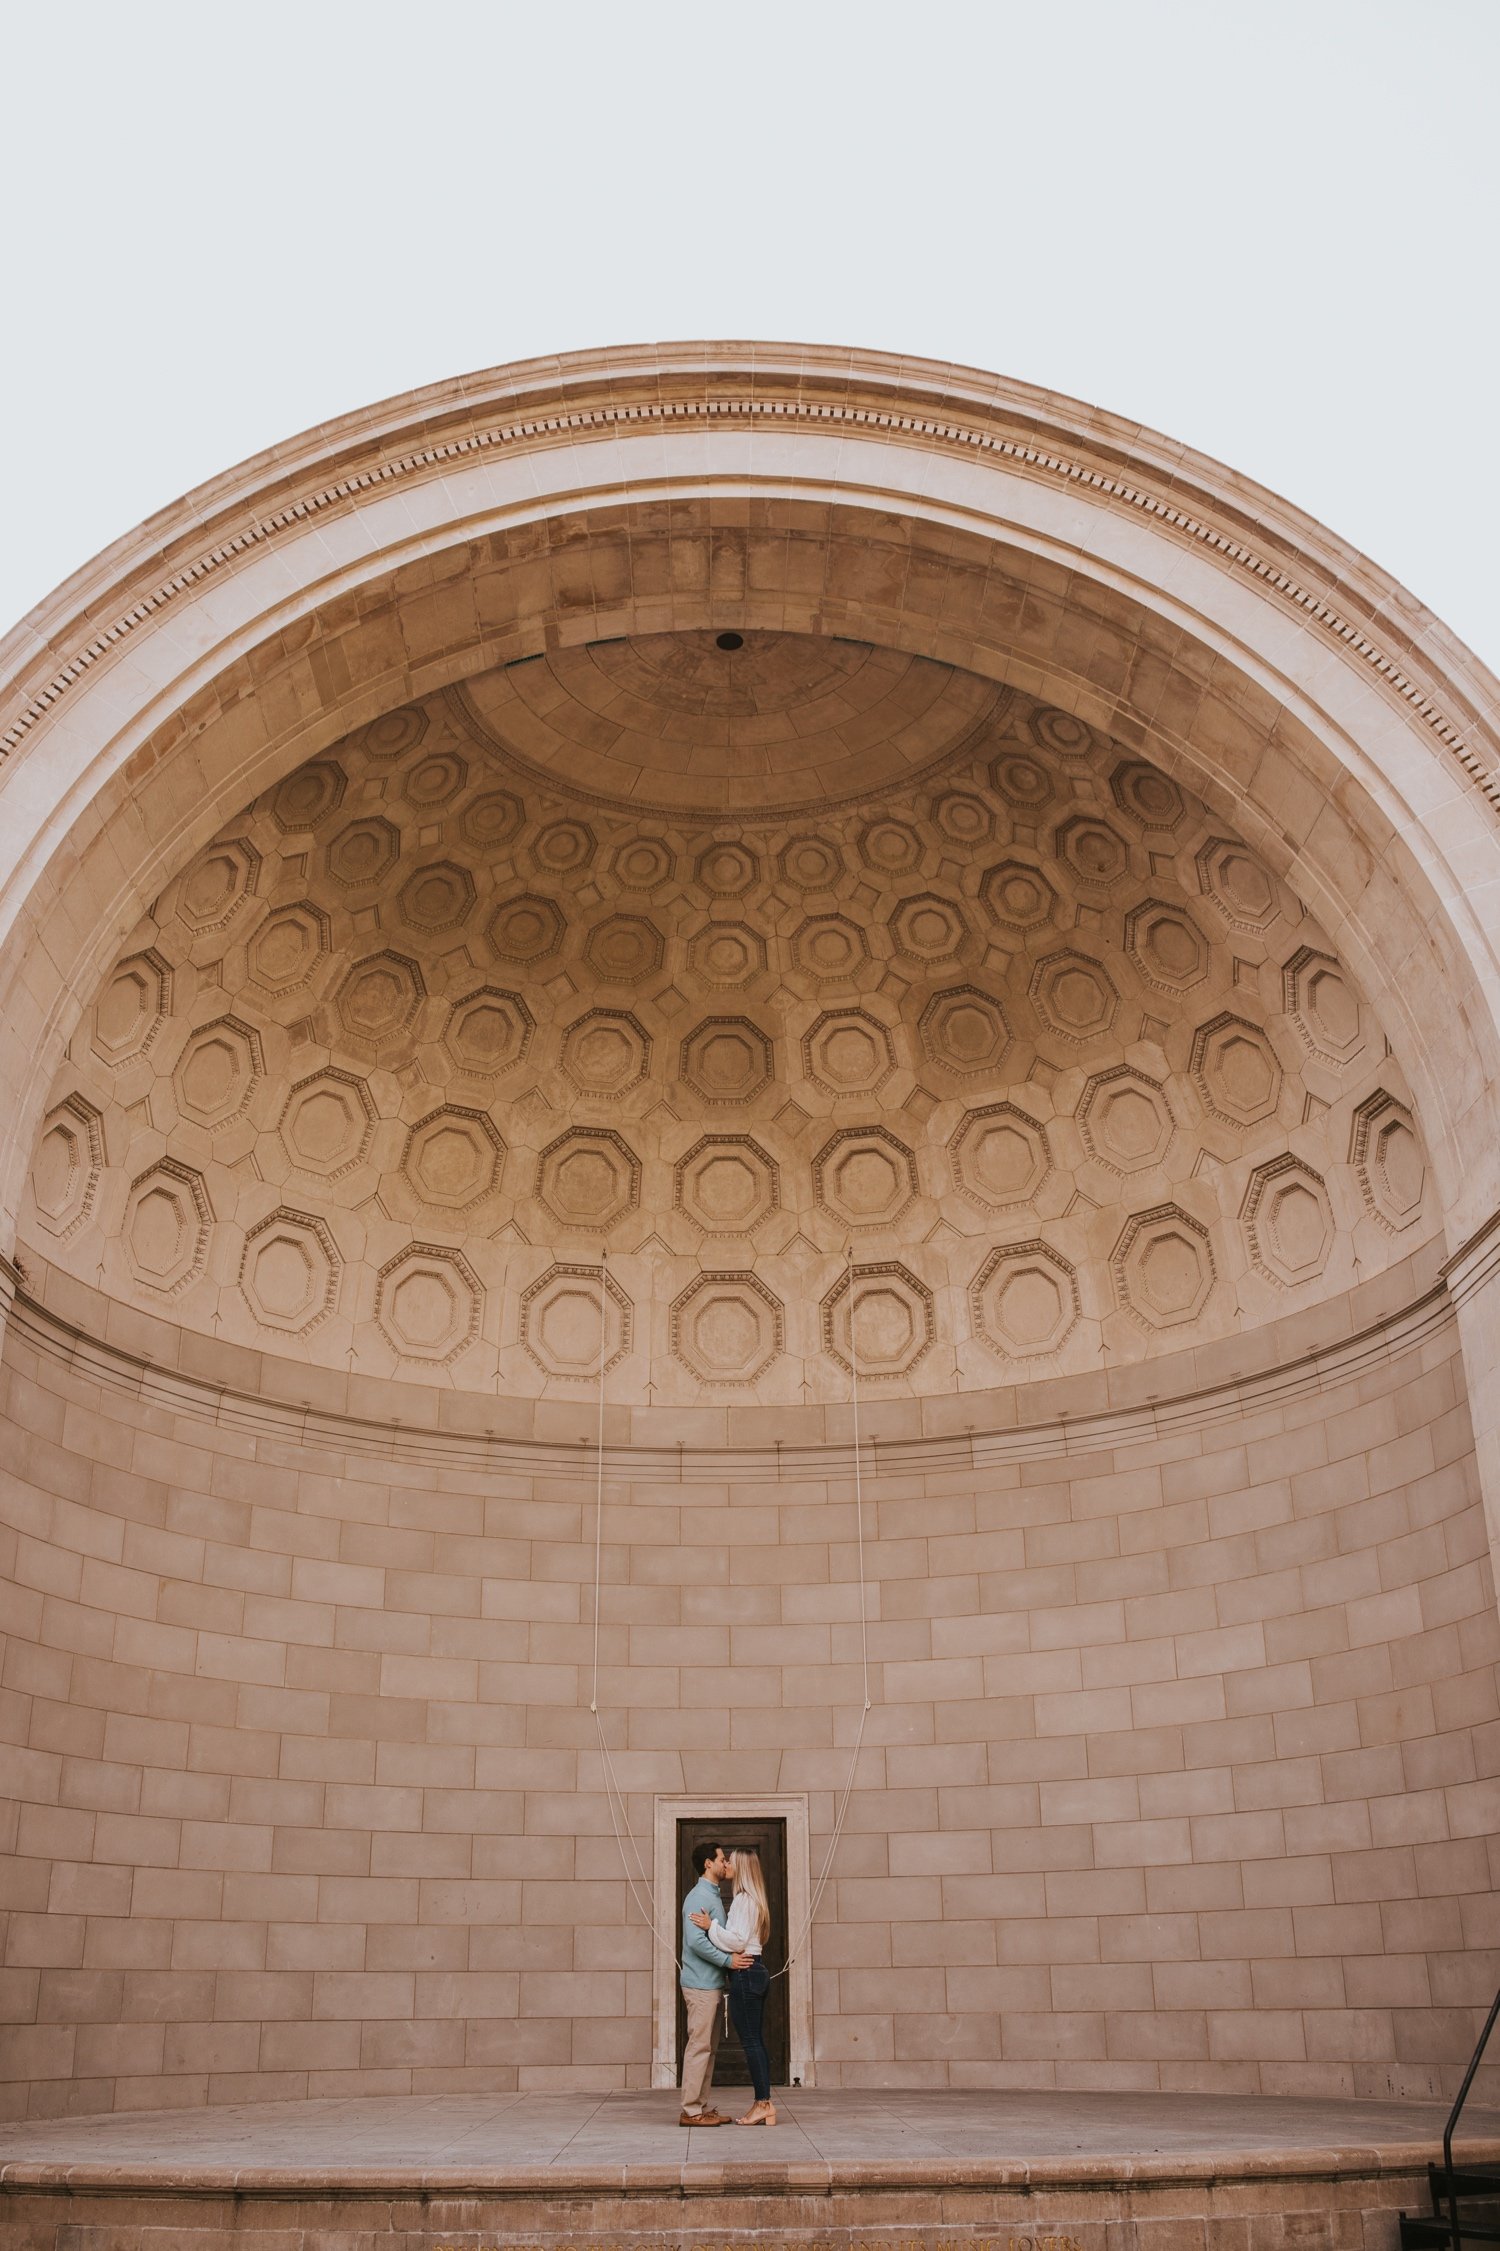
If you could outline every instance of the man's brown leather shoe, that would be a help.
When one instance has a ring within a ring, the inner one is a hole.
[[[685,2110],[680,2115],[679,2124],[684,2127],[714,2127],[729,2124],[728,2118],[711,2107],[706,2109],[693,2115]]]

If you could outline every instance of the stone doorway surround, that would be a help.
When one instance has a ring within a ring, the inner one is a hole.
[[[811,1933],[798,1944],[808,1920],[811,1881],[808,1804],[803,1794],[658,1795],[654,1801],[652,1902],[657,1933],[670,1941],[655,1948],[654,1968],[652,2086],[669,2089],[677,2084],[676,2031],[677,1824],[680,1819],[723,1821],[727,1826],[737,1820],[776,1819],[785,1821],[789,1942],[794,1949],[788,1972],[789,2070],[792,2086],[815,2085],[812,2031]]]

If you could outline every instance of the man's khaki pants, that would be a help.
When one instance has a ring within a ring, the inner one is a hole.
[[[709,2102],[724,2005],[723,1990],[682,1987],[686,2013],[686,2031],[681,2080],[682,2108],[696,2110]]]

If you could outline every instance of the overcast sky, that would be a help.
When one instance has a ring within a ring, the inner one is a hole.
[[[968,362],[1080,396],[1185,440],[1284,493],[1393,571],[1493,664],[1500,663],[1499,0],[1007,0],[713,5],[237,0],[126,8],[85,1],[8,12],[8,141],[0,628],[111,539],[203,478],[309,424],[439,377],[557,349],[706,335],[852,343]]]

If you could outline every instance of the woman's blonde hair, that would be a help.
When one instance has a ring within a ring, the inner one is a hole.
[[[743,1892],[749,1895],[757,1911],[758,1937],[763,1948],[768,1941],[771,1928],[770,1909],[759,1854],[751,1848],[735,1848],[733,1889],[736,1894]]]

